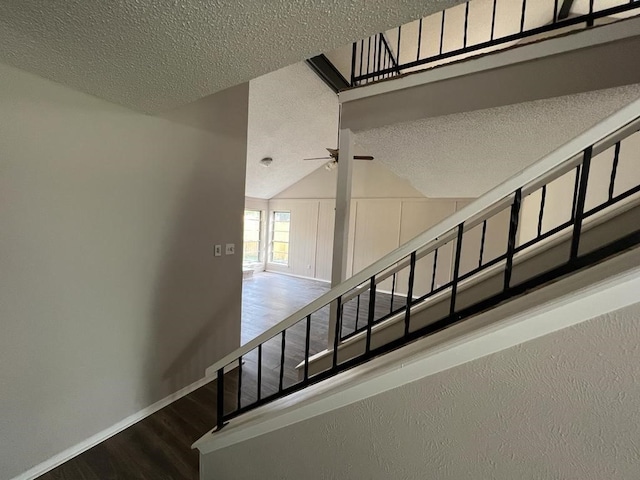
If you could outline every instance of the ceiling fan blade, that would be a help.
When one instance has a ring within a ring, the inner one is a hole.
[[[304,161],[315,160],[330,160],[333,158],[331,157],[317,157],[313,158],[307,158],[303,159]]]
[[[374,160],[374,157],[372,156],[359,156],[357,155],[353,157],[356,160]]]

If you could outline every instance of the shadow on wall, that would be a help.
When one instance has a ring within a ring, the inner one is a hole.
[[[242,278],[242,259],[240,254],[217,257],[213,256],[214,244],[235,243],[238,253],[241,245],[244,202],[244,167],[246,155],[246,119],[234,134],[214,132],[211,143],[203,146],[190,178],[186,184],[174,216],[175,222],[165,240],[164,259],[155,289],[151,315],[152,323],[144,368],[143,391],[138,392],[145,404],[154,402],[202,378],[207,367],[240,345]]]

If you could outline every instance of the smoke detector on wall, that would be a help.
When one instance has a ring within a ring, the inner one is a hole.
[[[273,161],[274,160],[270,157],[266,157],[262,159],[261,159],[259,163],[263,166],[266,167],[270,166],[270,165]]]

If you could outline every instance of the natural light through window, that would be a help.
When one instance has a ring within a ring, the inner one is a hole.
[[[273,220],[271,251],[271,257],[270,261],[273,263],[288,265],[289,255],[289,242],[290,220],[290,212],[281,212],[277,211],[273,213]]]
[[[258,210],[245,210],[244,215],[244,226],[243,249],[243,263],[249,263],[260,262],[260,245],[261,223],[261,216],[262,212]]]

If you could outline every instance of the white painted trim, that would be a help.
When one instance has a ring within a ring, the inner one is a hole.
[[[463,322],[439,333],[408,345],[334,377],[328,382],[322,382],[252,411],[234,420],[221,432],[206,434],[193,445],[203,455],[291,425],[415,381],[462,364],[563,329],[639,302],[640,281],[639,250],[635,249],[605,262],[477,316],[470,322]]]
[[[544,157],[539,161],[518,173],[473,202],[377,261],[282,321],[216,363],[212,368],[218,369],[234,361],[303,319],[366,281],[371,277],[405,258],[417,249],[436,244],[438,239],[467,220],[476,216],[510,195],[518,189],[531,183],[561,165],[589,147],[640,117],[640,98],[631,103]]]
[[[430,203],[431,202],[444,202],[453,201],[457,202],[464,201],[473,201],[478,197],[400,197],[394,196],[396,197],[352,197],[351,201],[374,201],[378,200],[385,201],[414,201]],[[274,198],[273,201],[284,202],[308,202],[312,201],[325,202],[335,202],[335,197],[311,197],[309,198]]]
[[[302,279],[315,281],[330,284],[330,280],[327,280],[318,278],[299,275],[284,271],[274,270],[265,270],[265,272],[288,276]]]
[[[210,367],[208,367],[205,371],[205,378],[209,378],[211,381],[216,379],[217,371],[218,370],[215,370]],[[224,367],[224,374],[228,374],[229,373],[239,366],[239,359]]]
[[[151,405],[131,415],[111,426],[93,435],[87,439],[65,450],[19,475],[11,480],[32,480],[42,475],[88,450],[165,407],[177,400],[189,394],[208,383],[215,380],[215,377],[206,376]]]
[[[640,28],[640,16],[597,27],[556,37],[543,41],[520,45],[503,50],[498,50],[478,57],[466,58],[464,62],[451,63],[380,82],[343,91],[338,94],[340,104],[382,94],[431,83],[534,60],[540,58],[568,52],[587,47],[609,43],[638,35]]]

